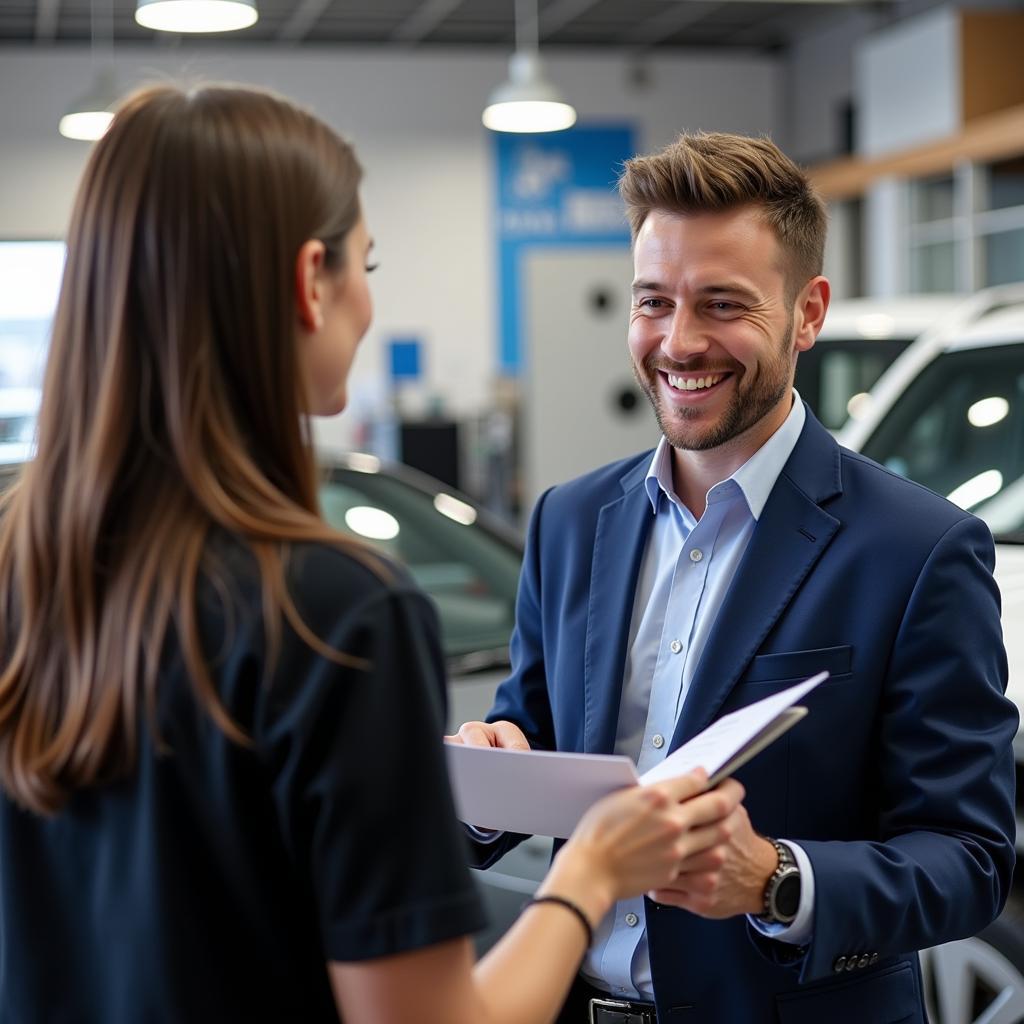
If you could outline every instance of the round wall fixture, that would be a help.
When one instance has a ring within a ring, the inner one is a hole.
[[[617,415],[632,416],[641,408],[640,396],[635,386],[625,385],[617,388],[613,395],[612,406]]]
[[[591,290],[588,299],[590,308],[592,311],[601,315],[607,315],[614,311],[614,294],[612,290],[606,286],[600,285]]]

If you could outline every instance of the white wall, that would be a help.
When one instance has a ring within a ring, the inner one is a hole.
[[[809,30],[793,43],[786,65],[786,108],[789,121],[787,128],[794,158],[808,163],[834,158],[842,153],[842,144],[840,111],[845,103],[854,100],[854,51],[880,20],[879,12],[861,9],[835,12],[835,16],[816,29]]]
[[[874,156],[900,150],[955,134],[961,123],[960,21],[956,9],[944,8],[915,18],[868,39],[856,50],[854,75],[859,111],[857,149],[863,155]]]
[[[191,52],[183,46],[176,49],[118,48],[114,63],[120,85],[126,89],[154,77],[183,76],[254,83],[274,88],[309,106],[355,141],[367,173],[363,198],[381,266],[373,281],[378,314],[356,366],[352,392],[371,396],[383,393],[383,359],[378,341],[396,334],[420,335],[427,344],[427,385],[458,416],[485,408],[496,361],[497,302],[492,231],[491,141],[479,118],[485,97],[506,74],[505,56],[430,52],[387,55],[379,51],[344,49],[283,52],[279,49]],[[626,55],[602,54],[598,56],[548,55],[545,60],[549,75],[578,107],[581,120],[633,121],[641,148],[661,147],[683,128],[778,134],[781,69],[777,59],[751,56],[665,57],[646,61],[647,86],[630,86]],[[91,84],[91,63],[87,49],[0,48],[0,238],[61,237],[88,147],[59,137],[55,126],[65,107]],[[321,434],[325,441],[347,445],[354,417],[331,422]]]

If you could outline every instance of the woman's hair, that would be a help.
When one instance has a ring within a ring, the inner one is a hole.
[[[748,205],[760,208],[785,253],[787,278],[793,296],[811,278],[821,273],[827,225],[826,207],[805,173],[769,139],[721,133],[680,134],[677,140],[658,153],[628,160],[619,182],[634,240],[650,211],[659,210],[686,215],[727,211]]]
[[[284,562],[288,541],[347,542],[320,519],[305,392],[296,343],[295,260],[305,240],[323,240],[326,266],[342,269],[345,237],[360,219],[360,167],[350,146],[310,113],[266,92],[220,85],[190,90],[160,85],[130,95],[91,154],[75,201],[40,410],[37,453],[0,506],[0,786],[18,803],[41,814],[59,810],[74,789],[124,776],[136,763],[141,712],[156,730],[155,679],[168,632],[176,633],[200,703],[233,740],[247,741],[219,700],[202,652],[195,607],[197,581],[210,528],[221,528],[246,541],[259,566],[267,647],[276,652],[283,615],[309,644],[343,661],[304,626],[286,591]]]

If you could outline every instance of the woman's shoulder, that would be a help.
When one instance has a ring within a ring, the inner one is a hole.
[[[289,591],[296,600],[336,607],[358,607],[375,604],[397,598],[421,601],[424,596],[412,579],[407,569],[369,548],[354,543],[350,546],[318,542],[290,544],[284,553],[285,576]]]
[[[341,539],[336,543],[321,541],[289,542],[275,545],[271,556],[280,566],[280,579],[299,613],[320,621],[337,618],[391,599],[425,600],[407,569],[360,542]],[[260,608],[266,580],[261,571],[261,556],[256,547],[240,537],[220,532],[211,536],[204,555],[204,575],[223,598],[227,589],[243,610]]]

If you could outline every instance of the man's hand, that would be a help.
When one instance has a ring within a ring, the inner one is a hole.
[[[745,808],[740,804],[720,825],[726,835],[725,841],[708,850],[685,859],[680,863],[680,873],[671,886],[650,893],[650,898],[659,903],[681,908],[706,918],[721,919],[743,914],[758,914],[764,910],[763,897],[765,886],[779,863],[773,844],[753,830]]]
[[[525,736],[518,726],[508,721],[501,721],[490,723],[472,721],[463,724],[455,735],[444,737],[446,741],[471,746],[495,747],[506,749],[531,750],[529,744]]]
[[[531,749],[525,736],[518,726],[508,721],[490,723],[472,721],[463,724],[456,734],[445,736],[444,739],[449,742],[470,746],[525,750]],[[480,831],[495,833],[500,831],[478,823],[474,826]]]

